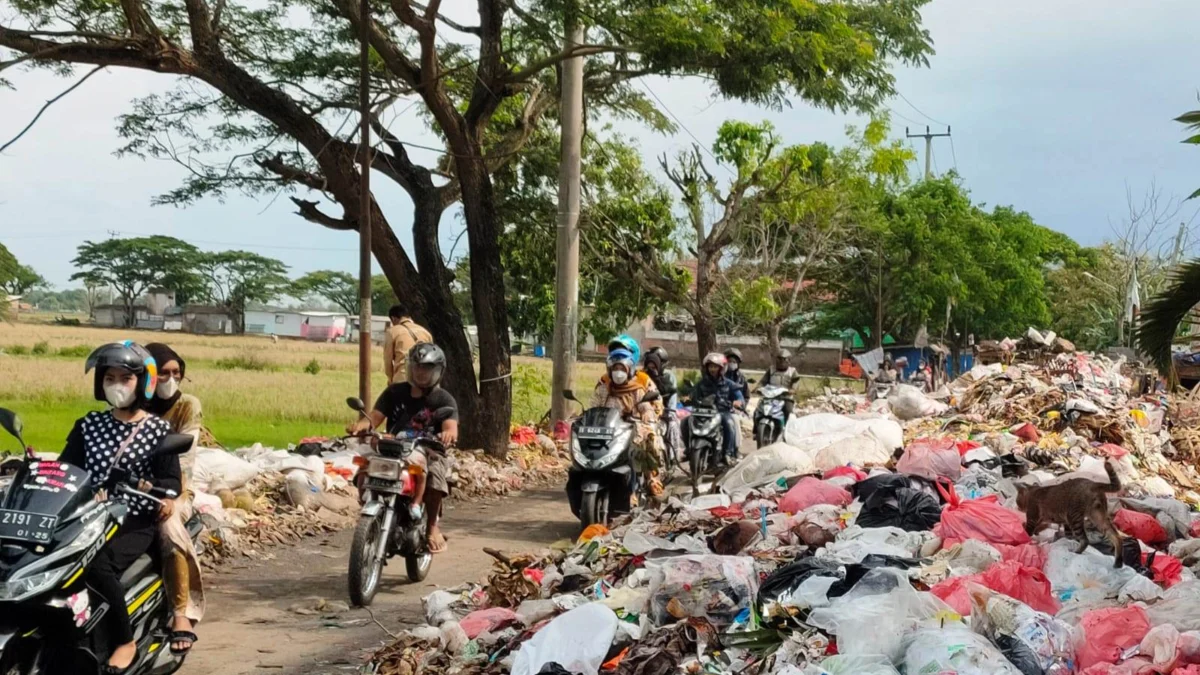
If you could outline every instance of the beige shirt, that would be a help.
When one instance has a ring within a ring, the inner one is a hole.
[[[408,351],[415,345],[419,343],[435,343],[429,331],[408,317],[387,329],[384,339],[384,367],[389,383],[403,382],[407,376],[406,368]]]

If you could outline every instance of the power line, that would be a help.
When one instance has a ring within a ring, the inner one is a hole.
[[[946,126],[950,126],[943,122],[935,119],[928,115],[918,108],[906,97],[901,92],[897,90],[896,93],[902,99],[919,114],[936,124]]]
[[[896,116],[903,120],[915,125],[922,125],[923,123],[912,119],[900,113],[893,108],[889,106],[885,106],[887,110]]]
[[[924,138],[926,147],[925,170],[925,180],[931,179],[933,175],[931,171],[931,160],[936,162],[933,155],[932,144],[933,139],[939,137],[951,137],[951,129],[948,125],[946,133],[932,133],[926,124],[925,133],[912,134],[906,126],[905,130],[907,138]],[[934,168],[936,171],[936,164]]]

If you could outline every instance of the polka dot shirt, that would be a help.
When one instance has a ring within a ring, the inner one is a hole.
[[[114,467],[113,462],[121,445],[137,425],[120,421],[108,412],[91,412],[79,422],[85,452],[83,468],[91,475],[94,484],[100,485],[114,468],[126,471],[131,478],[149,480],[153,475],[151,465],[151,453],[171,430],[169,424],[160,418],[152,416],[147,418]],[[151,516],[159,511],[158,505],[144,498],[125,495],[114,495],[128,506],[130,516],[136,517]]]

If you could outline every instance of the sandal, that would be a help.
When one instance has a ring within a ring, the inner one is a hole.
[[[138,664],[141,654],[140,649],[136,649],[133,658],[127,666],[119,668],[106,663],[102,666],[101,673],[104,675],[124,675],[132,671],[134,666]]]
[[[193,646],[198,640],[198,636],[193,631],[171,631],[167,638],[171,653],[177,655],[183,655],[189,653]],[[187,643],[186,648],[179,649],[174,646],[178,642]]]

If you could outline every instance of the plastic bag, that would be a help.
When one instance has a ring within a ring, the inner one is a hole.
[[[889,659],[882,655],[838,655],[827,657],[818,665],[810,664],[802,671],[804,675],[900,675]]]
[[[814,473],[816,469],[811,456],[807,451],[784,443],[775,443],[753,452],[727,471],[718,481],[717,486],[727,495],[743,494],[753,488],[774,482],[780,478]]]
[[[799,513],[812,506],[823,504],[839,506],[847,506],[852,500],[850,493],[846,490],[813,477],[804,477],[783,496],[779,503],[779,510],[791,514]]]
[[[859,563],[869,555],[879,555],[905,559],[915,558],[927,536],[932,536],[925,532],[910,532],[894,527],[879,527],[865,528],[855,525],[841,532],[836,540],[827,545],[816,555],[830,558],[845,564]]]
[[[1151,628],[1150,618],[1143,607],[1135,604],[1127,607],[1099,609],[1084,614],[1078,625],[1075,637],[1078,668],[1085,669],[1097,663],[1116,663],[1120,661],[1124,652],[1132,647],[1138,646]]]
[[[493,607],[472,612],[459,621],[459,625],[464,631],[469,639],[474,639],[483,632],[492,632],[509,624],[521,621],[519,616],[511,610],[503,607]]]
[[[938,489],[950,504],[942,511],[940,522],[934,528],[935,533],[942,538],[947,546],[968,539],[977,539],[993,544],[1019,545],[1031,542],[1025,528],[1025,514],[1002,507],[994,495],[974,500],[959,500],[951,485],[949,491],[939,484]]]
[[[1117,510],[1113,517],[1113,524],[1123,533],[1133,537],[1146,544],[1153,545],[1165,544],[1168,540],[1168,533],[1155,517],[1125,508]]]
[[[687,617],[704,617],[715,625],[726,626],[733,623],[738,614],[752,605],[757,592],[757,575],[750,557],[707,555],[687,555],[647,563],[651,573],[650,613],[655,624],[665,625]]]
[[[922,438],[916,440],[908,446],[896,464],[896,470],[900,473],[919,476],[934,481],[941,479],[956,481],[962,473],[961,458],[953,439],[939,438]]]
[[[1049,673],[1069,673],[1074,658],[1073,635],[1069,625],[1045,613],[1036,611],[1021,602],[973,583],[968,590],[971,602],[972,628],[990,639],[1012,663],[1026,675],[1045,675]]]
[[[1047,559],[1047,553],[1042,547],[1033,543],[1018,545],[1012,545],[998,544],[994,545],[1006,561],[1012,560],[1018,562],[1027,567],[1044,570]]]
[[[851,478],[853,483],[859,482],[867,478],[867,474],[857,468],[850,466],[838,466],[825,471],[822,475],[822,480],[828,480],[832,478]]]
[[[587,675],[597,675],[617,631],[618,618],[613,611],[598,603],[588,603],[559,616],[553,620],[522,645],[513,662],[511,675],[535,675],[547,664],[557,663],[569,672]]]
[[[921,629],[908,637],[903,656],[903,671],[911,674],[934,673],[941,675],[1022,675],[986,638],[960,624]]]
[[[865,503],[876,490],[883,488],[893,489],[900,488],[909,488],[925,492],[940,502],[941,497],[933,483],[923,478],[888,472],[880,472],[872,475],[856,484],[850,491],[856,498]]]
[[[1069,601],[1090,604],[1109,598],[1116,598],[1123,587],[1140,575],[1130,567],[1114,568],[1112,556],[1103,554],[1090,548],[1082,554],[1074,554],[1075,541],[1060,540],[1047,547],[1047,560],[1044,570],[1058,599],[1065,603]]]
[[[993,565],[980,574],[952,578],[937,584],[931,589],[932,593],[943,600],[960,614],[967,615],[971,610],[971,599],[968,591],[971,584],[977,584],[1015,599],[1037,611],[1052,615],[1056,614],[1060,607],[1053,595],[1050,582],[1040,570],[1024,567],[1016,562],[1003,562]]]
[[[1200,602],[1196,602],[1200,594],[1200,580],[1187,580],[1173,586],[1165,592],[1161,600],[1147,607],[1146,611],[1154,625],[1169,623],[1181,631],[1200,631]]]
[[[1166,588],[1170,588],[1182,581],[1183,566],[1181,561],[1174,557],[1160,552],[1155,551],[1153,561],[1147,560],[1151,554],[1147,552],[1142,554],[1144,566],[1149,562],[1149,567],[1152,573],[1152,578],[1154,582]]]
[[[903,571],[892,568],[878,568],[870,571],[845,595],[832,602],[830,607],[813,609],[806,622],[837,637],[838,652],[842,654],[881,654],[897,663],[904,654],[904,635],[925,621],[937,617],[943,618],[948,626],[954,623],[955,616],[952,609],[932,594],[915,591]]]
[[[243,486],[260,473],[259,467],[232,454],[221,449],[199,448],[195,452],[195,457],[190,484],[195,489],[212,494],[224,489],[236,489]]]
[[[788,420],[784,434],[786,443],[803,451],[812,459],[817,469],[822,471],[845,465],[863,466],[887,464],[894,450],[903,446],[903,431],[899,424],[892,420],[880,418],[863,419],[830,413],[819,413],[814,415],[795,416]]]
[[[855,523],[862,527],[898,527],[907,531],[924,531],[933,529],[942,518],[942,510],[937,500],[925,492],[905,487],[892,488],[882,487],[873,490],[863,504]]]
[[[940,415],[948,410],[948,406],[931,398],[914,386],[899,383],[888,396],[887,401],[893,414],[901,420],[908,420],[924,417]]]
[[[1192,522],[1191,513],[1187,505],[1175,499],[1169,499],[1151,497],[1143,499],[1122,498],[1121,502],[1125,507],[1138,512],[1153,515],[1168,533],[1170,540],[1189,537]]]
[[[777,569],[765,578],[761,585],[757,599],[760,614],[767,615],[773,602],[790,607],[803,607],[800,592],[802,585],[811,578],[833,579],[836,583],[845,576],[845,568],[836,561],[825,558],[808,557],[792,562]],[[833,584],[826,588],[825,598],[830,598]],[[843,595],[849,587],[838,589],[837,596]],[[810,594],[814,589],[810,586],[805,590]]]

